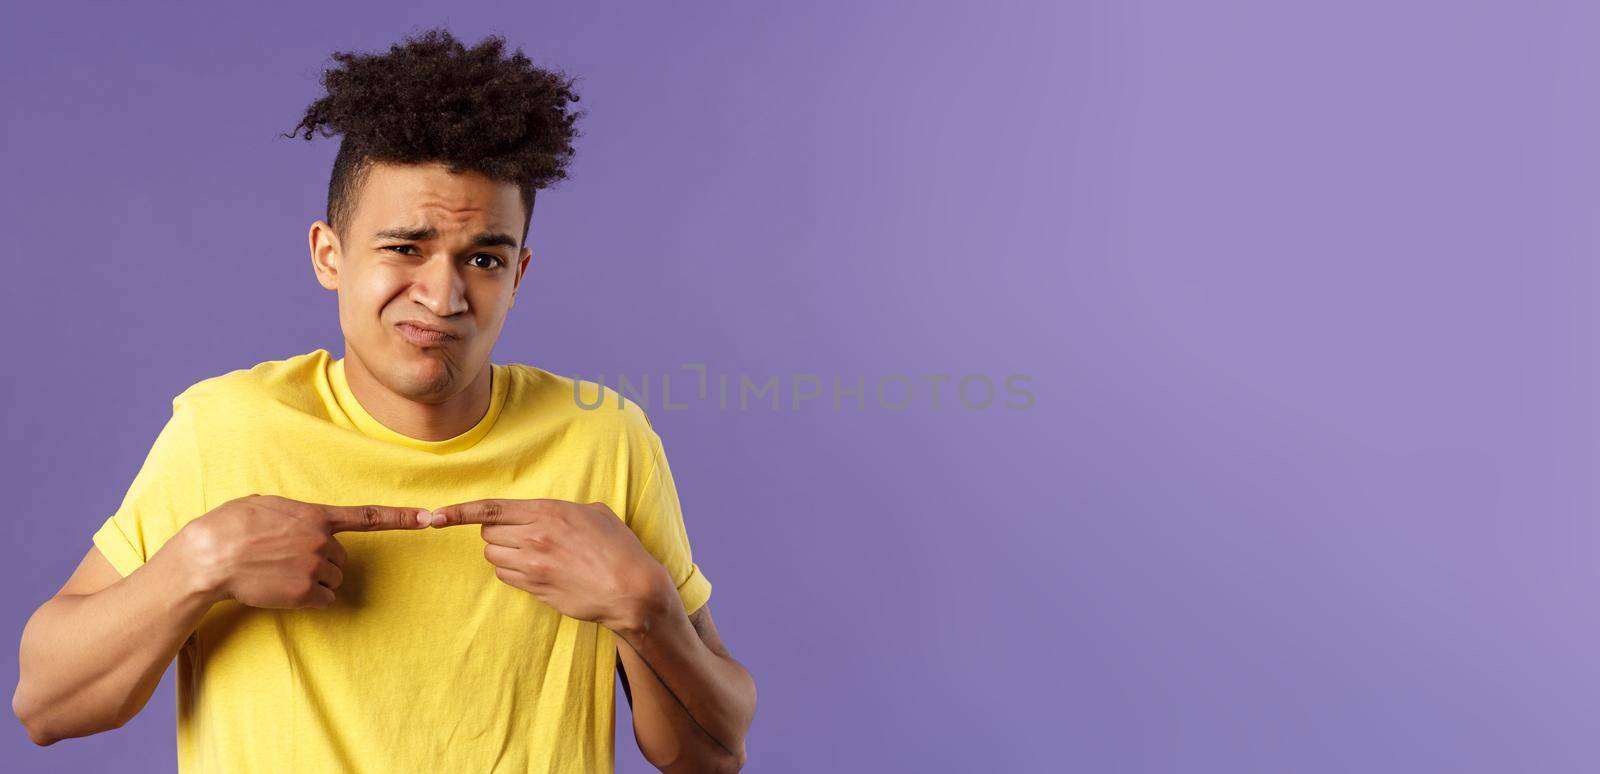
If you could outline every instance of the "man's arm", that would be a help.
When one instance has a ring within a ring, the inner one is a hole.
[[[193,632],[213,602],[205,591],[194,584],[178,550],[162,550],[124,579],[96,547],[91,546],[81,563],[57,594],[38,608],[26,623],[19,650],[19,670],[12,708],[35,744],[48,745],[65,738],[83,736],[121,727],[142,709],[185,639]]]
[[[124,579],[94,546],[62,589],[30,616],[20,644],[18,680],[12,708],[34,742],[45,746],[64,738],[88,735],[122,726],[141,710],[179,649],[214,604],[227,599],[258,608],[322,608],[334,603],[346,552],[333,537],[336,532],[422,528],[415,508],[356,505],[324,505],[255,494],[229,501],[184,526]]]
[[[662,771],[738,771],[745,760],[744,736],[755,714],[756,694],[753,677],[718,644],[716,651],[702,639],[702,632],[716,637],[709,611],[702,604],[700,631],[685,612],[685,603],[665,565],[646,549],[639,536],[603,502],[580,503],[546,498],[520,499],[488,498],[434,508],[427,521],[435,528],[478,523],[485,544],[484,555],[501,581],[527,591],[568,617],[599,623],[617,635],[619,657],[633,686],[628,690],[635,709],[635,730],[646,758]]]
[[[732,657],[718,634],[708,604],[687,616],[670,579],[658,589],[648,613],[637,626],[618,631],[617,651],[625,688],[631,705],[635,738],[644,757],[663,772],[740,771],[746,759],[744,737],[753,719],[756,705],[756,686],[749,672]]]

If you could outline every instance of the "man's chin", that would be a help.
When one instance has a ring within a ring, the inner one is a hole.
[[[402,342],[396,357],[385,369],[397,388],[414,399],[449,393],[451,385],[458,379],[453,359],[434,349],[420,349]]]

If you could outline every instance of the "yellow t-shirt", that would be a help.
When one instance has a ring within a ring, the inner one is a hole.
[[[495,576],[476,525],[416,531],[344,532],[336,536],[349,555],[335,605],[324,609],[280,610],[247,607],[231,600],[214,605],[178,654],[178,762],[182,772],[601,772],[613,770],[615,634],[599,624],[571,618]],[[678,498],[660,441],[641,408],[609,388],[520,364],[492,364],[491,405],[480,423],[456,437],[438,442],[413,439],[381,425],[353,398],[339,360],[320,350],[204,379],[182,392],[119,508],[92,537],[95,545],[124,576],[136,570],[187,522],[234,498],[256,493],[334,505],[378,504],[424,508],[483,498],[551,498],[608,504],[671,575],[687,613],[706,603],[712,586],[693,561]]]

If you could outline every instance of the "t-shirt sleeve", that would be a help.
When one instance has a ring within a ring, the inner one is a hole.
[[[694,613],[708,601],[712,587],[710,582],[694,562],[679,499],[660,439],[653,431],[647,430],[647,464],[635,466],[643,480],[626,520],[642,544],[665,568],[675,584],[686,613]]]
[[[92,536],[93,543],[124,578],[144,564],[185,524],[203,514],[203,495],[199,456],[191,408],[183,396],[174,399],[172,414],[157,436],[119,507]]]

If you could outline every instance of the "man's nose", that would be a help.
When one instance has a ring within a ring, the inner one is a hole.
[[[430,259],[419,266],[413,274],[410,296],[412,300],[425,306],[437,316],[444,317],[464,311],[466,307],[464,295],[465,283],[454,265],[453,258],[447,255],[441,255]]]

